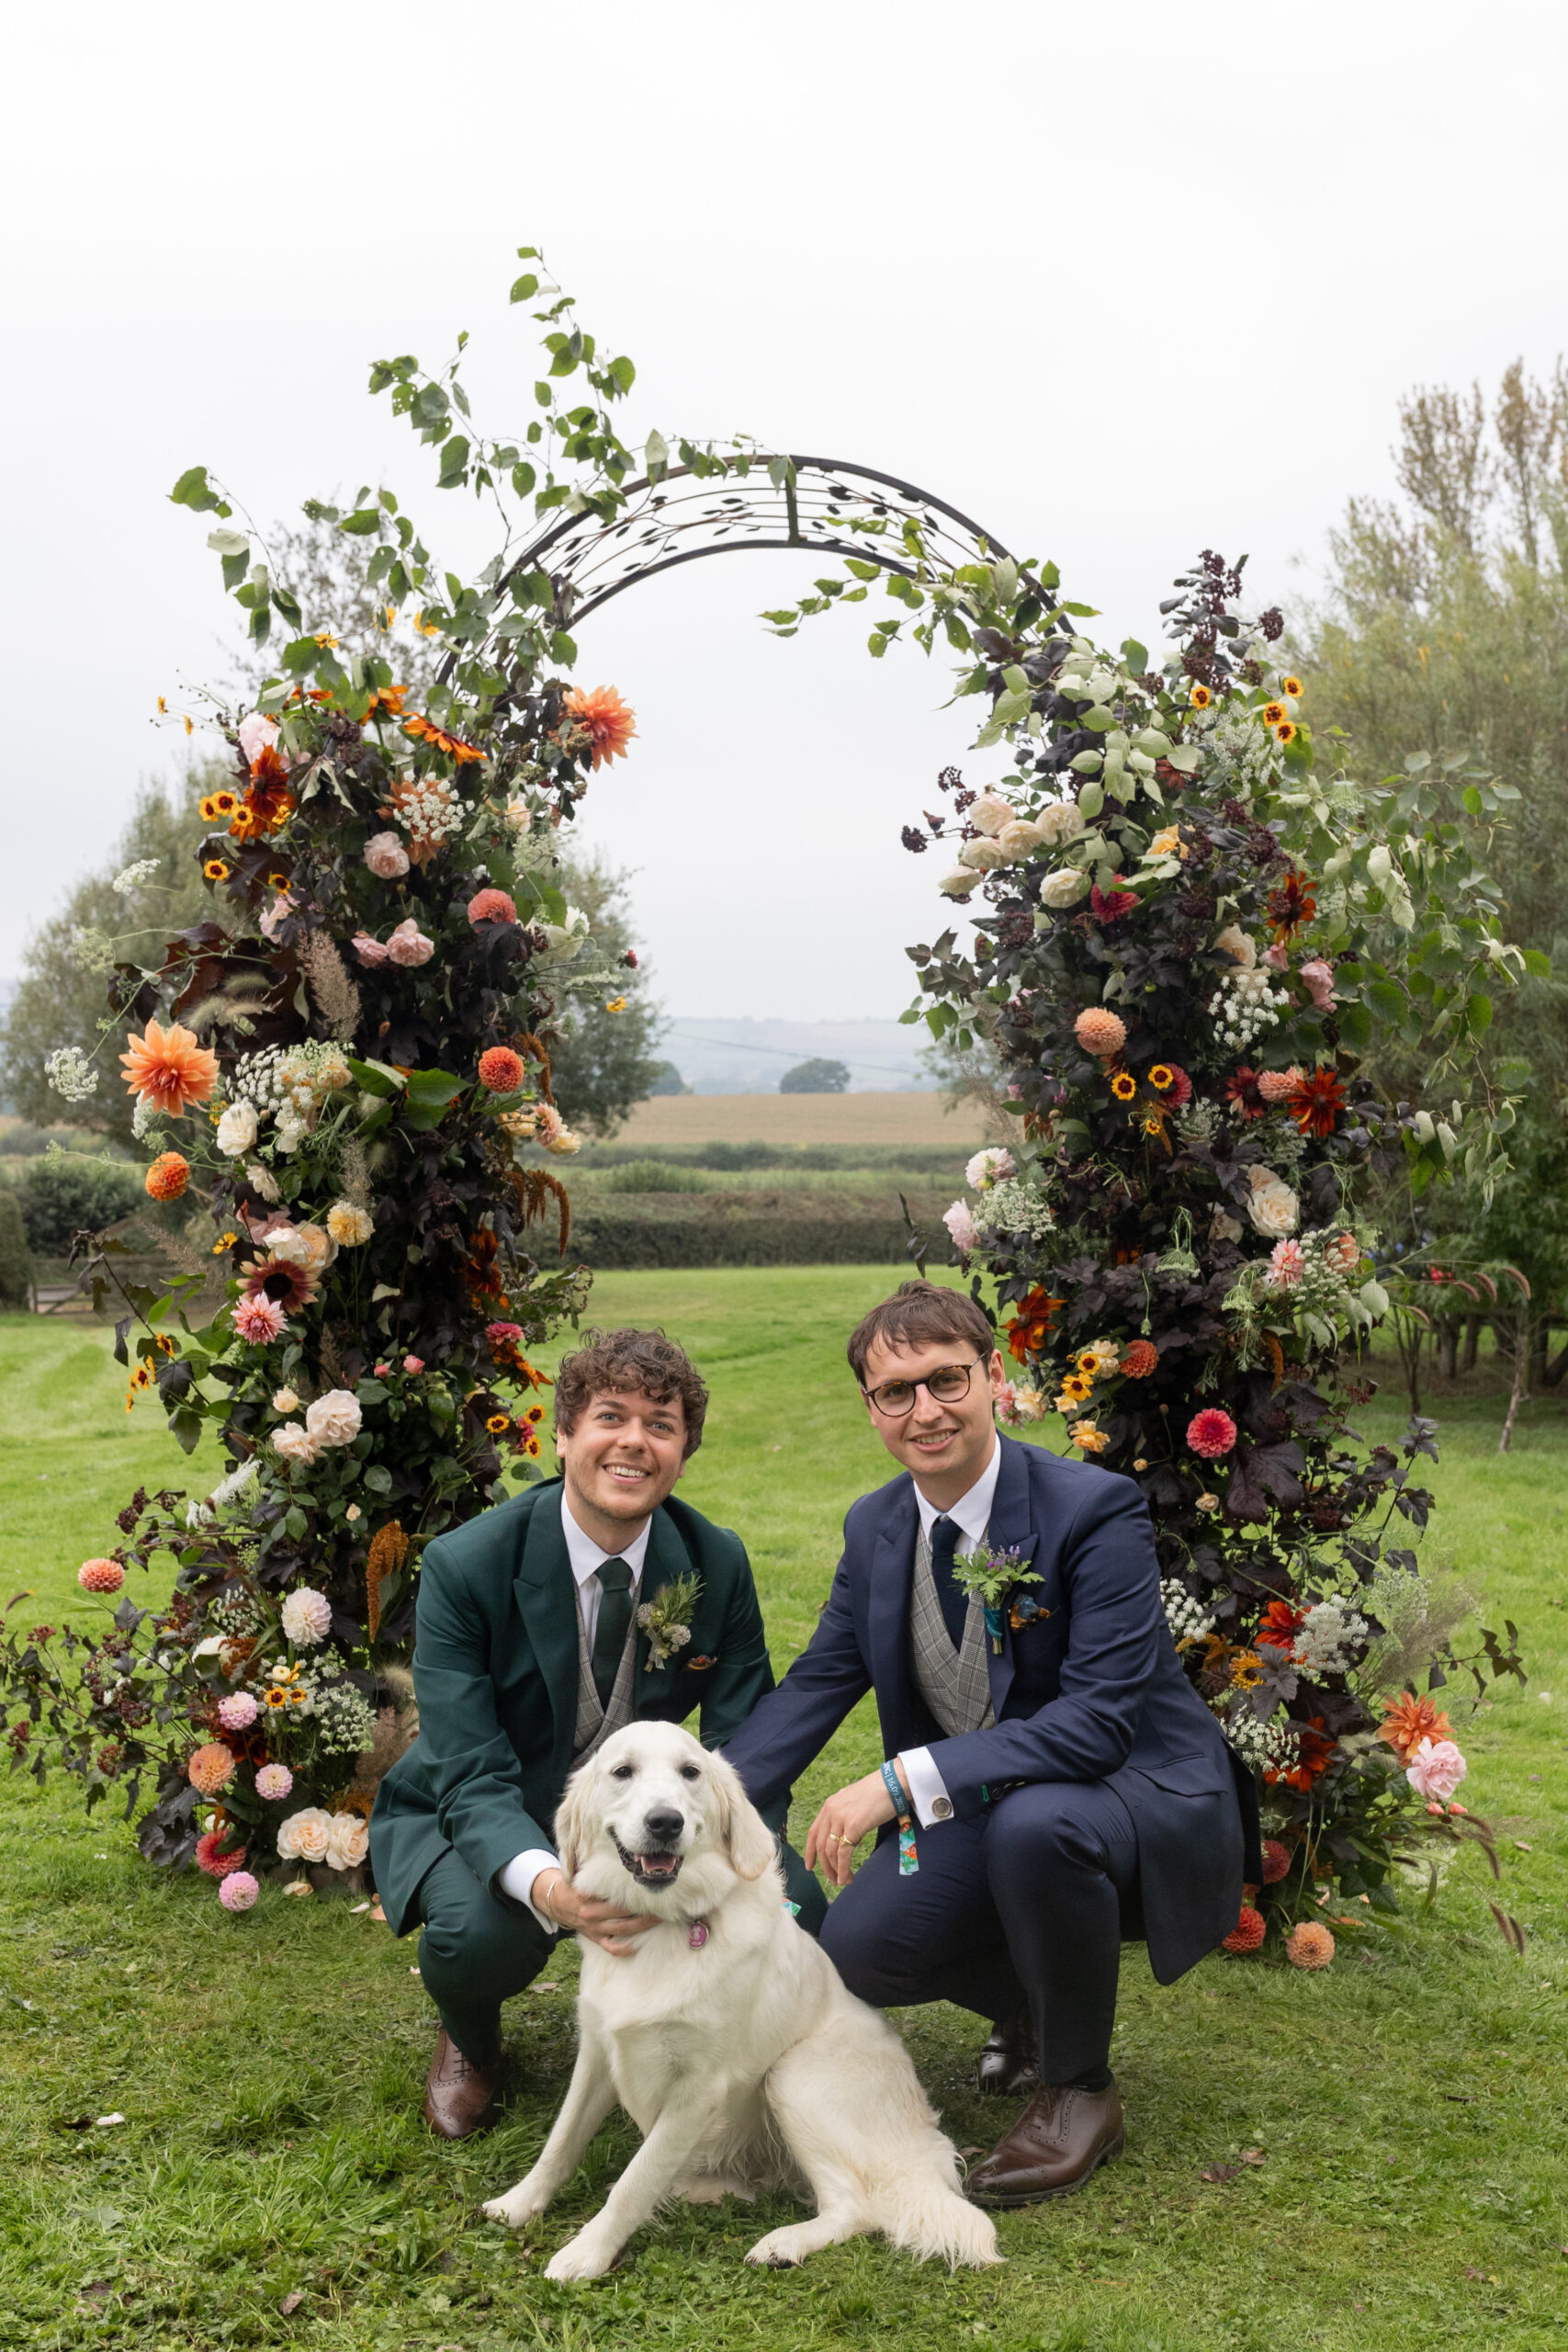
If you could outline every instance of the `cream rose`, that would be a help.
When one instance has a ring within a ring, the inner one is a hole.
[[[1272,1170],[1260,1166],[1248,1169],[1248,1180],[1252,1189],[1247,1213],[1256,1230],[1270,1239],[1282,1238],[1295,1232],[1299,1219],[1299,1196]]]
[[[1051,804],[1040,810],[1034,821],[1040,830],[1042,839],[1047,845],[1055,846],[1078,837],[1086,830],[1086,821],[1076,801]]]
[[[399,878],[410,870],[410,858],[399,836],[390,831],[373,835],[367,842],[363,854],[365,865],[378,878],[388,880]]]
[[[252,1148],[257,1138],[258,1125],[255,1108],[246,1100],[231,1104],[223,1113],[218,1124],[215,1138],[218,1149],[226,1157],[236,1158]]]
[[[327,1863],[334,1870],[345,1871],[362,1864],[368,1856],[368,1832],[367,1821],[358,1814],[339,1812],[328,1815]]]
[[[322,1808],[308,1806],[283,1819],[276,1831],[276,1849],[281,1860],[295,1860],[312,1864],[322,1864],[328,1860],[332,1833],[333,1816]]]
[[[966,898],[977,886],[981,878],[978,872],[961,867],[943,877],[938,887],[942,894],[956,899]]]
[[[1245,970],[1251,971],[1257,966],[1258,951],[1255,942],[1234,922],[1219,933],[1214,943],[1215,947],[1234,958]]]
[[[1085,893],[1089,887],[1089,878],[1086,870],[1067,866],[1057,869],[1049,876],[1042,886],[1040,895],[1043,905],[1054,909],[1061,909],[1076,903]]]
[[[960,865],[979,873],[998,869],[1010,861],[998,842],[983,834],[964,844],[958,854]]]
[[[1010,863],[1023,863],[1043,845],[1046,837],[1039,822],[1020,818],[1004,826],[997,838],[997,844]]]
[[[316,1460],[318,1448],[304,1426],[298,1422],[288,1420],[273,1433],[273,1442],[279,1455],[289,1464],[307,1466]]]
[[[325,1393],[308,1407],[305,1418],[306,1430],[312,1442],[319,1448],[339,1447],[351,1443],[361,1430],[362,1410],[357,1399],[350,1391],[336,1389]]]
[[[374,1233],[373,1220],[367,1212],[346,1201],[339,1201],[329,1210],[326,1222],[328,1234],[340,1247],[356,1247],[367,1242]]]
[[[271,1204],[276,1204],[280,1198],[279,1188],[271,1172],[258,1159],[246,1162],[245,1174],[250,1186],[261,1199]]]
[[[1001,796],[988,790],[980,795],[967,811],[968,820],[984,835],[995,837],[1011,821],[1019,817],[1020,812]]]

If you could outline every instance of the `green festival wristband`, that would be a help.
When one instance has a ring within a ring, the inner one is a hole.
[[[898,1829],[899,1871],[901,1876],[915,1874],[919,1870],[918,1853],[909,1803],[898,1777],[894,1761],[888,1758],[881,1766],[882,1777],[893,1804]]]

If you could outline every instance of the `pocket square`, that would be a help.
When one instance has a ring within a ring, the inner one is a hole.
[[[697,1655],[685,1661],[685,1670],[690,1671],[702,1671],[709,1669],[717,1663],[716,1656]]]

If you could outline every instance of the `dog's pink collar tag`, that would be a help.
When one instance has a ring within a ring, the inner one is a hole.
[[[709,1939],[709,1928],[705,1922],[699,1920],[690,1924],[688,1934],[688,1945],[694,1949],[701,1949]]]

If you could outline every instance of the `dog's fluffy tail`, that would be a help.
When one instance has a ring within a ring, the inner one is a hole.
[[[950,2187],[942,2176],[953,2170],[951,2145],[934,2127],[930,2136],[937,2143],[928,2163],[912,2167],[905,2177],[882,2173],[870,2189],[874,2223],[893,2243],[921,2259],[942,2258],[950,2267],[987,2267],[1003,2261],[991,2216],[966,2200],[954,2183]]]

